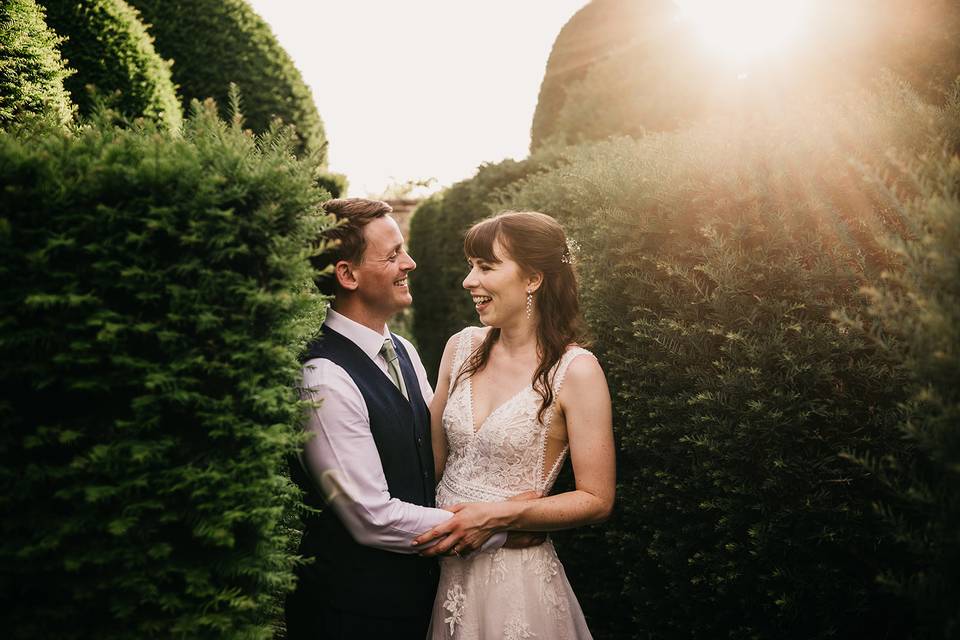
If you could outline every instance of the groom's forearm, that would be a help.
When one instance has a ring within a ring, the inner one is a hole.
[[[350,491],[341,489],[327,499],[328,504],[334,511],[356,542],[363,545],[394,552],[409,554],[419,551],[411,546],[411,542],[419,532],[430,528],[449,519],[453,515],[444,510],[419,506],[389,498],[385,503],[365,503],[350,495]]]

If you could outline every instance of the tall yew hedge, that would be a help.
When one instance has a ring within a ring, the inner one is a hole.
[[[299,438],[300,408],[294,390],[298,349],[322,319],[304,247],[329,220],[317,212],[325,193],[313,185],[313,166],[292,157],[293,138],[279,130],[260,141],[217,119],[212,106],[187,120],[181,137],[149,122],[131,129],[116,128],[104,111],[80,131],[0,135],[0,372],[0,566],[0,594],[4,603],[3,637],[11,638],[272,638],[279,596],[293,585],[290,533],[285,526],[299,495],[286,476],[286,457]]]
[[[956,147],[907,163],[914,185],[905,193],[891,194],[890,207],[902,214],[907,233],[888,237],[888,245],[900,264],[875,285],[864,289],[869,304],[860,321],[850,323],[857,331],[865,332],[906,370],[908,395],[902,407],[900,427],[910,448],[886,459],[865,459],[868,468],[886,480],[893,495],[878,504],[879,511],[908,547],[910,561],[906,566],[886,565],[882,575],[883,583],[911,599],[920,615],[917,637],[944,640],[960,635],[960,402],[960,159]],[[952,105],[956,132],[960,131],[960,100]]]
[[[531,149],[536,149],[550,138],[569,145],[625,134],[639,137],[648,132],[676,130],[702,118],[724,113],[733,118],[817,96],[826,101],[860,86],[868,86],[882,69],[888,68],[912,84],[926,100],[942,105],[953,80],[960,72],[960,4],[952,0],[850,0],[815,3],[800,41],[783,55],[769,54],[735,66],[704,46],[703,37],[690,19],[683,19],[677,3],[672,0],[593,0],[569,21],[557,37],[546,68],[533,121]]]
[[[664,11],[670,7],[669,0],[592,0],[571,17],[561,30],[552,47],[545,70],[531,127],[531,151],[535,151],[558,131],[557,118],[566,101],[568,88],[584,78],[588,71],[595,65],[611,57],[618,57],[624,48],[630,46],[644,28],[646,16]]]
[[[50,116],[55,121],[65,125],[71,121],[73,106],[63,84],[64,78],[69,75],[60,56],[59,49],[60,41],[46,25],[43,11],[34,0],[3,0],[0,4],[0,128],[42,116]]]
[[[905,377],[895,358],[833,317],[836,310],[863,310],[859,289],[898,265],[877,237],[905,229],[879,187],[866,180],[860,165],[870,166],[904,189],[910,183],[885,157],[890,146],[909,154],[923,151],[927,140],[941,133],[942,116],[892,80],[872,95],[837,106],[814,103],[737,124],[722,120],[674,133],[573,147],[563,164],[518,184],[504,203],[511,208],[543,210],[560,218],[583,246],[579,259],[585,309],[612,390],[618,446],[618,503],[614,518],[602,527],[584,529],[562,539],[561,555],[598,638],[753,638],[908,637],[916,618],[903,598],[878,584],[878,575],[910,564],[906,546],[870,505],[890,499],[891,491],[873,472],[850,459],[908,455],[897,424]]]
[[[61,52],[69,68],[77,71],[65,79],[65,85],[82,116],[89,116],[96,102],[88,87],[93,85],[100,96],[117,95],[112,104],[127,117],[144,117],[155,120],[172,129],[179,127],[182,120],[182,113],[171,78],[169,62],[160,57],[154,49],[151,37],[133,9],[124,0],[39,0],[46,11],[47,24],[62,38]]]
[[[203,100],[210,97],[225,105],[230,83],[236,84],[242,92],[245,125],[258,133],[266,131],[276,116],[295,127],[298,138],[298,149],[316,153],[321,164],[325,163],[327,141],[323,125],[311,92],[290,57],[279,43],[266,22],[243,0],[130,0],[130,4],[138,9],[156,41],[155,46],[162,55],[174,60],[172,73],[185,106],[193,99]],[[327,26],[317,24],[318,35]]]

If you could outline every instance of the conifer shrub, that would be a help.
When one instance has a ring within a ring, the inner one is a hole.
[[[0,385],[0,499],[4,515],[0,528],[0,588],[5,608],[5,638],[272,638],[280,595],[293,584],[289,523],[300,495],[286,476],[286,457],[300,440],[301,407],[294,390],[299,370],[295,354],[322,320],[305,247],[330,222],[318,209],[325,194],[313,184],[313,166],[292,157],[293,137],[279,129],[259,140],[219,120],[212,104],[187,119],[181,136],[149,121],[121,128],[102,110],[78,133],[34,131],[18,137],[0,132],[0,240]]]
[[[319,168],[316,172],[316,181],[318,185],[329,193],[331,198],[336,198],[345,197],[348,187],[348,180],[346,175],[327,171]]]
[[[14,123],[27,121],[39,116],[49,116],[56,122],[66,126],[72,119],[73,106],[63,84],[64,79],[68,74],[59,53],[60,40],[45,24],[43,11],[34,0],[3,0],[0,4],[0,128],[5,128]]]
[[[904,451],[895,408],[903,393],[903,374],[893,359],[831,317],[834,309],[863,309],[858,290],[894,265],[875,235],[903,224],[877,188],[864,181],[854,161],[874,166],[899,181],[896,167],[884,164],[888,147],[914,153],[940,126],[937,111],[891,82],[877,94],[843,106],[807,105],[770,119],[738,124],[722,121],[636,140],[626,138],[572,148],[559,166],[516,185],[502,204],[513,209],[536,209],[559,217],[583,246],[578,258],[584,307],[613,395],[618,453],[618,495],[615,516],[602,527],[581,529],[561,538],[561,555],[596,636],[616,638],[765,638],[906,637],[911,623],[909,606],[876,583],[882,569],[907,563],[905,549],[870,505],[890,494],[874,475],[846,456],[892,456]]]
[[[471,299],[462,288],[461,284],[466,274],[463,240],[464,234],[472,224],[494,212],[498,193],[507,186],[549,165],[555,156],[555,150],[548,149],[521,162],[508,159],[498,163],[481,165],[475,176],[455,184],[444,191],[429,198],[419,205],[411,218],[409,248],[418,265],[410,280],[413,303],[413,332],[423,364],[434,383],[446,339],[464,327],[478,324],[477,314]]]
[[[870,304],[860,321],[847,321],[856,331],[871,337],[907,372],[908,396],[902,407],[900,427],[910,447],[887,458],[864,460],[867,468],[886,480],[892,494],[877,506],[897,536],[909,546],[909,561],[904,567],[892,562],[883,566],[882,582],[913,602],[919,625],[913,637],[945,640],[960,635],[960,494],[960,155],[948,145],[945,150],[908,163],[914,189],[904,194],[891,194],[891,209],[902,214],[906,232],[887,237],[888,246],[898,259],[898,268],[890,270],[880,282],[864,289]],[[954,102],[952,109],[957,115],[960,102]]]
[[[122,0],[39,0],[46,11],[47,24],[62,38],[61,52],[69,68],[77,71],[64,80],[64,84],[82,116],[90,116],[95,103],[95,94],[105,97],[116,94],[111,105],[127,117],[146,117],[157,121],[172,129],[179,127],[182,121],[182,111],[171,79],[169,63],[160,57],[154,49],[151,38],[135,11]],[[89,90],[90,85],[95,88],[94,94]]]
[[[912,83],[926,100],[942,105],[953,81],[960,72],[960,3],[944,0],[890,0],[879,4],[870,0],[851,0],[841,3],[817,3],[802,36],[789,55],[759,57],[736,66],[719,64],[717,52],[710,52],[692,20],[678,19],[679,7],[669,0],[628,1],[606,0],[591,3],[569,22],[557,39],[547,67],[534,119],[532,149],[552,137],[567,145],[619,135],[641,136],[649,132],[676,130],[706,116],[737,117],[766,110],[775,113],[785,104],[817,96],[828,101],[858,85],[869,86],[885,68]],[[617,27],[597,30],[592,21],[577,20],[592,11]],[[592,42],[589,56],[578,50]]]
[[[325,164],[327,142],[322,121],[315,105],[312,94],[287,52],[282,48],[266,22],[243,0],[130,0],[130,4],[138,9],[156,41],[155,47],[164,56],[174,60],[173,77],[185,105],[194,99],[203,100],[211,96],[223,105],[231,82],[239,86],[244,98],[243,109],[247,126],[257,133],[267,130],[275,117],[295,127],[299,139],[298,150],[316,154],[319,164]]]
[[[661,0],[592,0],[571,17],[561,30],[554,43],[545,69],[531,128],[531,151],[535,151],[558,131],[557,118],[566,101],[567,88],[579,82],[593,66],[613,56],[619,57],[621,50],[636,40],[643,29],[643,24],[650,16],[670,8],[669,3]]]

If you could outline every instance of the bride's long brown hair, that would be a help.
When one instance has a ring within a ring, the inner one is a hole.
[[[533,297],[539,320],[536,331],[539,362],[532,384],[542,399],[537,418],[541,423],[545,412],[554,400],[553,383],[554,369],[569,346],[574,343],[585,345],[586,336],[578,299],[578,289],[571,256],[563,229],[551,216],[537,212],[519,212],[507,211],[478,222],[467,232],[464,241],[464,252],[467,257],[493,263],[503,261],[494,253],[494,243],[498,240],[500,245],[526,274],[541,273],[544,279]],[[471,354],[455,379],[451,391],[462,381],[482,370],[488,363],[493,346],[500,337],[500,328],[491,328],[483,341]]]

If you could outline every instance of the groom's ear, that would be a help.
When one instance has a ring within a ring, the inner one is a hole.
[[[356,276],[353,270],[353,266],[349,261],[341,260],[334,265],[334,273],[339,286],[348,291],[353,291],[357,289],[358,283]]]

